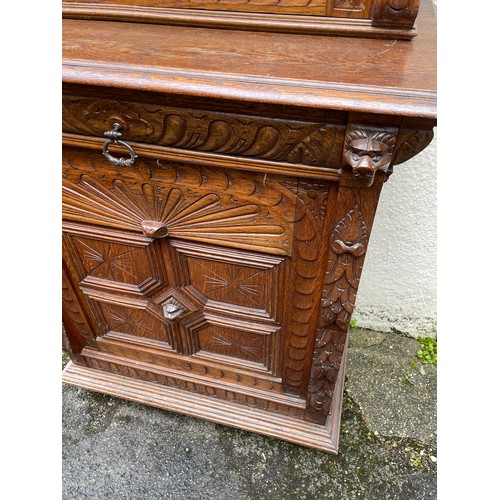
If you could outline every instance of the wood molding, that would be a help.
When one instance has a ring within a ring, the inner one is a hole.
[[[63,83],[104,86],[118,89],[122,88],[182,95],[241,101],[249,101],[251,95],[263,103],[359,112],[421,117],[437,119],[437,92],[368,85],[344,84],[301,81],[268,76],[264,79],[260,77],[203,71],[181,70],[153,67],[142,65],[112,63],[64,59],[62,73]]]
[[[164,160],[175,162],[188,161],[193,165],[240,170],[268,173],[272,173],[290,176],[324,179],[338,180],[340,176],[339,170],[328,168],[280,162],[254,159],[220,154],[177,149],[167,147],[128,141],[140,158],[144,158],[157,161]],[[63,145],[102,151],[104,139],[73,134],[63,133],[62,138]]]
[[[316,35],[365,37],[410,40],[417,35],[417,29],[412,26],[378,26],[372,23],[371,19],[360,18],[368,13],[369,3],[365,1],[366,6],[361,10],[361,17],[354,12],[347,13],[345,9],[335,8],[329,11],[339,18],[314,15],[294,15],[274,13],[273,14],[246,12],[243,17],[239,12],[195,10],[154,7],[113,5],[108,5],[71,2],[63,2],[63,17],[69,19],[84,19],[113,20],[129,22],[162,24],[184,26],[194,26],[236,30],[245,30]]]
[[[109,373],[78,365],[70,362],[63,372],[62,379],[64,383],[103,393],[135,402],[238,428],[293,442],[305,446],[311,446],[324,451],[336,454],[338,450],[338,422],[340,415],[336,415],[330,423],[330,428],[320,426],[280,414],[274,414],[258,408],[247,407],[243,409],[240,404],[220,400],[201,394],[187,392],[183,390],[116,374]]]

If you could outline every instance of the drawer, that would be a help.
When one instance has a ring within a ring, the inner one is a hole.
[[[98,96],[77,94],[66,92],[63,97],[63,133],[97,139],[96,147],[101,147],[105,132],[111,130],[115,122],[122,127],[123,139],[135,145],[147,155],[166,155],[171,158],[180,157],[198,162],[232,162],[231,166],[294,174],[336,178],[340,169],[347,114],[342,112],[327,112],[315,110],[293,111],[286,107],[271,107],[255,104],[249,106],[213,101],[185,100],[162,96],[155,99],[150,96],[142,102],[130,96],[117,97],[116,93],[107,93],[100,88]]]

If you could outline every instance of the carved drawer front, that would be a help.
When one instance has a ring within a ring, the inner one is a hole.
[[[291,177],[198,166],[186,163],[163,161],[141,157],[131,166],[111,165],[101,153],[81,148],[65,148],[63,155],[63,235],[65,265],[82,311],[92,329],[92,336],[81,352],[82,362],[92,367],[128,375],[225,399],[232,399],[289,415],[305,415],[309,361],[313,351],[315,308],[320,294],[314,294],[319,272],[320,240],[329,189],[328,182],[304,181]]]
[[[124,137],[133,143],[158,146],[169,150],[180,151],[208,158],[213,154],[252,160],[263,160],[281,164],[314,166],[333,170],[340,168],[343,140],[345,129],[344,114],[331,112],[327,114],[312,110],[276,119],[276,111],[257,108],[254,116],[247,111],[243,114],[237,110],[221,112],[216,105],[187,103],[183,105],[165,102],[156,103],[138,102],[112,96],[98,98],[67,93],[63,97],[63,131],[67,133],[100,138],[117,123],[122,127]]]

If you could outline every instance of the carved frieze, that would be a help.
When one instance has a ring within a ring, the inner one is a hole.
[[[68,95],[63,97],[63,131],[101,137],[115,122],[120,123],[128,140],[202,152],[207,152],[322,167],[339,168],[341,155],[344,126],[335,124],[305,122],[293,120],[284,120],[196,110],[166,106],[159,106],[107,99],[95,99]]]
[[[280,402],[267,399],[265,393],[248,395],[239,390],[230,390],[222,387],[207,385],[202,382],[198,383],[185,379],[177,374],[165,374],[159,373],[136,366],[132,367],[125,364],[113,362],[89,356],[85,358],[88,366],[103,370],[110,372],[119,373],[134,378],[142,379],[169,386],[201,394],[228,401],[234,401],[244,405],[260,408],[275,413],[292,416],[303,419],[304,411],[300,406],[293,406],[284,402]],[[220,379],[223,375],[223,371],[218,370]]]

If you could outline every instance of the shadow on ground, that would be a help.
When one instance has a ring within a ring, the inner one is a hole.
[[[356,330],[351,333],[348,376],[344,398],[339,455],[333,455],[274,439],[68,386],[63,386],[63,499],[152,499],[213,500],[376,499],[436,499],[435,366],[417,366],[413,363],[419,342],[398,335]]]

